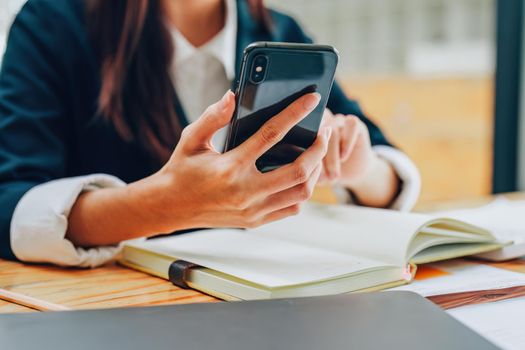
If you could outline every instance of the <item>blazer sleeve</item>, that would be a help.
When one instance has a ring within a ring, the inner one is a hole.
[[[64,176],[67,156],[67,97],[64,79],[60,77],[65,76],[64,67],[58,58],[61,47],[65,45],[63,32],[56,23],[59,19],[45,5],[45,1],[29,1],[16,18],[11,28],[0,74],[0,256],[4,258],[14,258],[10,245],[10,224],[14,210],[21,197],[34,186]]]
[[[335,114],[354,115],[358,117],[364,122],[368,129],[373,146],[381,145],[386,146],[392,146],[383,133],[375,123],[368,118],[362,110],[357,101],[348,98],[340,86],[337,81],[335,81],[326,107]],[[305,43],[313,43],[313,40],[306,34],[298,23],[292,18],[272,10],[272,16],[275,22],[278,26],[280,30],[273,32],[277,36],[276,41],[283,41]]]

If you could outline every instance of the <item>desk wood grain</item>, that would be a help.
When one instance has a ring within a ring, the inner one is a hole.
[[[112,264],[94,269],[75,269],[41,265],[28,265],[4,260],[0,260],[0,287],[5,289],[76,309],[85,309],[176,304],[203,302],[213,302],[217,299],[192,290],[183,290],[164,280]],[[27,308],[0,301],[0,313],[13,312],[25,312],[33,310]]]
[[[31,312],[36,310],[34,310],[26,307],[11,303],[3,301],[0,300],[0,313],[18,313]]]

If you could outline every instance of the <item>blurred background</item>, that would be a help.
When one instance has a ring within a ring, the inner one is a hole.
[[[422,173],[423,187],[420,203],[442,200],[475,197],[490,193],[493,188],[494,81],[496,46],[496,0],[289,0],[285,1],[267,0],[269,6],[294,15],[316,42],[332,44],[339,50],[341,61],[338,71],[338,78],[350,96],[360,101],[363,108],[385,131],[392,141],[406,152],[416,163]],[[25,0],[3,0],[2,9],[8,9],[0,13],[0,49],[3,53],[7,30],[15,13]]]

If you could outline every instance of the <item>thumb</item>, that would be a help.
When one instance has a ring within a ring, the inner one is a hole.
[[[232,117],[235,106],[235,97],[232,91],[228,90],[221,100],[208,107],[198,120],[191,125],[192,132],[191,133],[191,140],[187,140],[192,144],[196,145],[209,144],[214,134],[220,129],[228,124]]]

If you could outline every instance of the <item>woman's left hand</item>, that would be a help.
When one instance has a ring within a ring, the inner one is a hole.
[[[318,183],[331,185],[335,184],[352,186],[350,185],[362,178],[369,170],[375,156],[372,150],[368,130],[364,123],[357,117],[349,115],[347,116],[340,114],[334,115],[326,108],[322,122],[320,127],[329,127],[333,130],[329,143],[329,148],[323,162],[323,170]]]
[[[378,157],[372,148],[368,128],[357,116],[337,114],[335,116],[326,108],[321,125],[323,127],[330,127],[332,131],[328,151],[323,161],[323,170],[319,180],[319,184],[340,185],[353,192],[361,204],[379,207],[384,207],[388,205],[398,191],[399,181],[393,168],[384,160]]]

